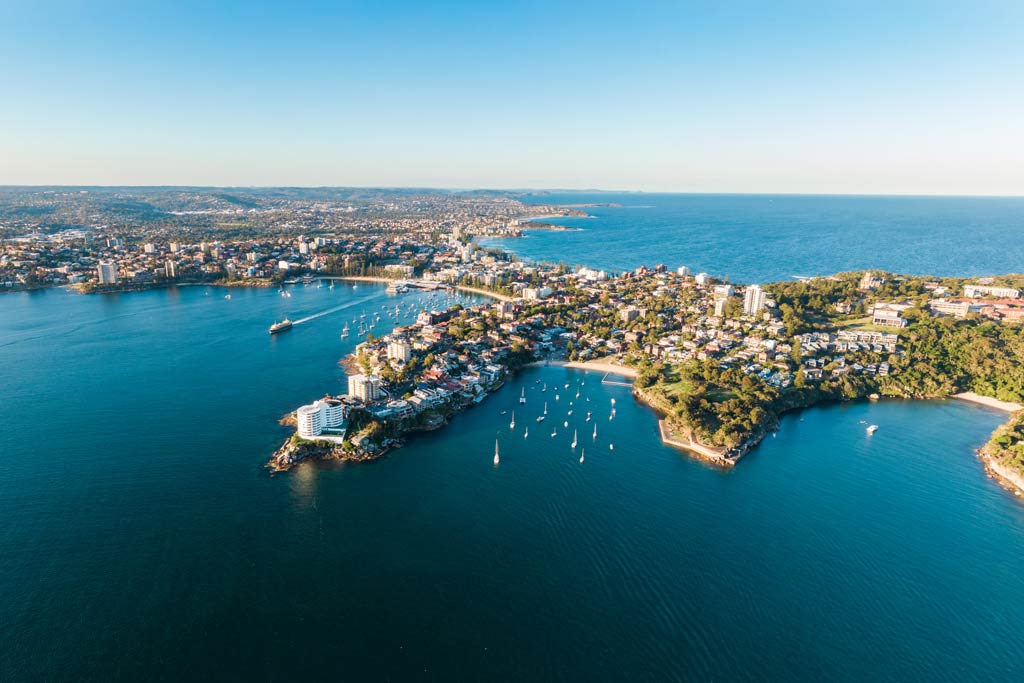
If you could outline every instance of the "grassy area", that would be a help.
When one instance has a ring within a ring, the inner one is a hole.
[[[689,381],[680,377],[677,372],[673,371],[669,373],[669,379],[660,385],[666,395],[677,401],[694,393],[695,388],[693,384]],[[709,402],[721,402],[735,397],[734,393],[728,390],[713,386],[707,388],[705,396]]]

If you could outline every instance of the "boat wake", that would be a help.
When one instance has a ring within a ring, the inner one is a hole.
[[[367,301],[379,298],[386,296],[382,293],[349,302],[303,318],[293,321],[293,325],[299,325],[344,309],[359,305],[363,305]]]

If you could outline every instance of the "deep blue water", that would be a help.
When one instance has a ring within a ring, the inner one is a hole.
[[[0,296],[0,676],[1,680],[386,680],[771,680],[1020,681],[1024,602],[1024,506],[986,477],[973,451],[1005,416],[960,402],[882,402],[823,407],[785,418],[779,432],[729,474],[706,468],[659,443],[654,413],[632,401],[627,387],[602,385],[598,375],[556,368],[532,369],[443,430],[422,436],[379,462],[361,465],[305,465],[286,475],[268,476],[261,465],[289,431],[275,422],[287,410],[342,385],[336,360],[352,347],[337,336],[344,319],[396,299],[364,285],[359,290],[298,288],[290,301],[266,290],[224,292],[202,287],[88,298],[58,291]],[[295,317],[347,303],[353,306],[270,338],[265,327],[286,313]],[[555,385],[585,381],[572,418],[565,414],[576,389],[553,400]],[[587,460],[580,464],[562,420],[577,424]],[[547,399],[551,418],[540,426],[533,420]],[[594,443],[585,410],[594,410],[599,437]],[[866,438],[861,419],[882,426],[874,437]],[[495,437],[501,441],[501,465],[491,465]],[[508,429],[510,409],[516,409],[517,429]],[[528,406],[515,402],[525,385]],[[607,420],[613,396],[618,415]]]
[[[593,217],[549,220],[582,231],[529,231],[520,239],[485,240],[485,244],[499,246],[531,259],[582,264],[614,272],[663,263],[673,268],[683,265],[740,282],[763,282],[873,268],[909,274],[960,276],[1024,272],[1024,198],[857,196],[627,194],[587,193],[536,195],[526,201],[551,204],[614,203],[621,207],[594,206],[582,208]]]

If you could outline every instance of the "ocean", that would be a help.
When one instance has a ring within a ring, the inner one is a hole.
[[[1024,197],[803,196],[797,195],[698,195],[634,193],[547,193],[527,196],[524,201],[540,204],[602,204],[581,207],[590,217],[543,220],[578,229],[574,231],[527,231],[524,238],[482,240],[482,244],[504,248],[528,259],[583,265],[615,272],[663,263],[674,269],[681,265],[743,283],[760,283],[871,268],[910,274],[929,274],[953,277],[1013,273],[1024,271]]]
[[[653,411],[633,401],[628,387],[602,383],[602,375],[557,367],[531,368],[442,430],[417,436],[382,460],[364,464],[307,464],[273,477],[262,465],[291,431],[276,422],[284,413],[317,397],[344,390],[338,361],[358,340],[338,338],[344,321],[400,304],[407,321],[426,294],[386,295],[381,285],[339,286],[335,289],[296,286],[290,300],[273,291],[197,287],[85,297],[60,290],[0,295],[0,680],[79,680],[659,680],[1018,681],[1024,674],[1018,639],[1024,625],[1024,505],[986,476],[974,452],[1006,415],[958,401],[886,401],[824,406],[784,417],[779,431],[729,473],[711,469],[660,443]],[[912,272],[1014,270],[1003,253],[989,264],[955,252],[944,269],[912,253],[879,266]],[[341,307],[271,338],[266,329],[277,318],[299,319]],[[703,257],[659,258],[716,271],[706,250]],[[801,273],[801,256],[789,254],[773,268]],[[773,279],[768,267],[745,260],[751,279]],[[836,252],[816,272],[850,268]],[[501,448],[500,466],[492,465],[495,439]],[[861,421],[881,426],[869,438]],[[548,420],[535,422],[547,402]]]

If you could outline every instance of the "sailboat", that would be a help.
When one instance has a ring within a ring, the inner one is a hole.
[[[498,441],[496,438],[495,445],[495,451],[494,456],[493,463],[496,467],[500,461],[499,452]]]
[[[611,398],[611,405],[614,406],[616,402],[616,400],[615,398]]]
[[[515,414],[513,409],[512,413],[510,425],[510,429],[514,430],[515,428]]]
[[[346,338],[349,336],[350,330],[348,323],[346,321],[346,323],[343,327],[342,331],[341,338]]]
[[[556,427],[553,427],[553,430],[551,434],[551,437],[556,437],[557,435]]]
[[[873,424],[868,427],[866,431],[869,436],[873,434],[878,428],[878,426]]]
[[[541,391],[544,392],[546,392],[546,382],[542,387]]]
[[[593,433],[593,440],[597,441],[596,440],[597,436],[597,427],[595,422]]]
[[[569,416],[571,416],[573,412],[571,409],[570,409],[567,414]]]
[[[559,396],[556,392],[555,396],[555,400],[557,401],[559,400]]]
[[[526,403],[525,392],[525,386],[522,390],[520,400],[519,398],[519,402],[520,404],[524,404]]]
[[[524,431],[524,439],[527,438],[529,433],[528,426],[527,426]]]
[[[609,443],[609,450],[614,450],[614,444]]]
[[[584,461],[584,459],[585,449],[581,449],[581,454],[579,462],[582,464]]]
[[[588,411],[587,414],[586,419],[585,421],[589,422],[591,419],[591,415],[592,415],[591,411]]]
[[[571,444],[571,448],[575,449],[577,445],[578,441],[577,436],[577,432],[578,431],[574,430],[574,438]]]
[[[547,405],[545,401],[544,406],[544,410],[543,414],[546,416],[548,411],[547,410]]]

